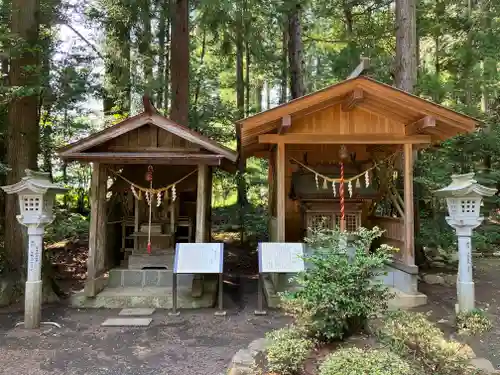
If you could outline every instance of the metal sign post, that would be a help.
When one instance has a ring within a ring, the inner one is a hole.
[[[259,272],[258,311],[257,309],[254,313],[256,315],[266,315],[267,313],[264,309],[263,293],[264,291],[264,275],[270,273],[280,274],[297,273],[305,270],[305,266],[304,257],[305,251],[303,243],[259,243],[258,248]]]
[[[218,274],[218,311],[214,314],[217,316],[225,316],[226,312],[223,309],[223,256],[224,254],[223,243],[177,243],[176,245],[174,265],[172,290],[173,300],[173,307],[170,315],[179,315],[177,302],[178,292],[177,276],[180,274]]]

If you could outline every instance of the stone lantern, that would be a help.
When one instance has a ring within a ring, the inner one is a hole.
[[[28,235],[28,251],[27,278],[25,290],[25,317],[24,324],[26,328],[38,328],[40,325],[42,294],[41,262],[42,258],[43,244],[43,238],[45,226],[53,221],[53,206],[56,194],[60,194],[65,193],[67,189],[54,184],[50,180],[50,175],[46,173],[37,172],[25,169],[26,176],[15,184],[1,187],[7,194],[18,194],[20,213],[17,218],[20,224],[27,227]]]
[[[447,223],[456,230],[458,240],[459,262],[459,266],[457,286],[458,308],[459,312],[467,312],[473,310],[475,304],[474,285],[472,271],[471,236],[473,230],[481,224],[484,218],[480,216],[480,209],[483,197],[494,195],[497,190],[480,185],[474,178],[474,173],[459,175],[452,175],[452,180],[451,184],[435,192],[436,196],[446,198],[447,206],[449,215],[446,218]]]

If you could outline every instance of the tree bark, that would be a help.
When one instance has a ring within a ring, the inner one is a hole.
[[[305,95],[304,75],[304,69],[303,46],[301,33],[300,10],[300,4],[296,4],[292,7],[288,17],[288,54],[290,70],[290,81],[291,95],[293,99],[298,98]]]
[[[416,9],[415,0],[396,0],[396,61],[395,82],[397,87],[408,92],[413,92],[416,82],[417,77],[416,44]]]
[[[287,22],[283,22],[282,44],[281,67],[281,76],[280,95],[279,104],[283,104],[287,101],[288,79],[288,31]],[[268,99],[269,104],[270,100]]]
[[[158,87],[156,91],[156,104],[157,108],[163,108],[164,92],[165,87],[166,83],[165,81],[166,51],[166,45],[168,29],[168,24],[167,20],[169,13],[169,1],[167,0],[160,1],[159,18],[158,41],[158,70],[157,75]]]
[[[38,78],[40,66],[40,58],[36,47],[39,41],[39,23],[40,5],[39,0],[12,0],[11,33],[24,41],[25,45],[18,44],[19,49],[17,54],[11,57],[9,76],[9,82],[12,87],[19,86],[35,89],[30,95],[18,96],[11,99],[8,110],[7,149],[7,163],[11,169],[7,176],[7,184],[17,183],[25,175],[24,171],[26,168],[37,169],[37,158],[39,150],[39,97],[37,93],[39,86]],[[5,219],[6,217],[5,249],[9,271],[17,272],[20,277],[24,268],[27,248],[25,238],[22,230],[16,219],[18,212],[18,196],[9,194],[6,198]]]
[[[145,86],[144,88],[144,92],[154,103],[153,92],[153,53],[151,49],[152,36],[151,29],[151,18],[150,14],[151,10],[151,5],[149,0],[141,0],[141,9],[140,13],[141,17],[141,32],[138,49],[143,61],[143,70]]]
[[[176,122],[182,125],[188,126],[189,106],[189,59],[190,55],[189,48],[189,11],[188,0],[174,0],[173,6],[174,10],[172,20],[172,30],[171,49],[173,52],[171,55],[171,84],[172,94],[171,119]]]
[[[171,95],[170,89],[171,85],[170,78],[170,64],[171,48],[167,48],[165,55],[164,83],[164,101],[163,99],[165,113],[169,113],[169,111],[171,100],[170,93]],[[169,10],[170,8],[169,16],[167,21],[165,41],[166,46],[171,46],[171,31],[172,5],[171,0],[168,0],[169,4]]]

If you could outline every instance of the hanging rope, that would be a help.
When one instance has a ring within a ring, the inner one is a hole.
[[[148,202],[149,206],[149,211],[148,232],[148,236],[147,251],[150,255],[151,253],[151,237],[152,215],[152,196],[150,192],[145,193],[149,196]],[[148,171],[146,175],[146,180],[149,181],[150,185],[150,190],[152,190],[153,180],[153,168],[150,164],[150,166],[148,166]]]
[[[394,158],[401,151],[398,151],[386,158],[380,162],[375,164],[361,173],[347,179],[345,178],[343,179],[344,183],[354,182],[364,175],[366,180],[366,186],[369,186],[369,179],[367,178],[370,171],[371,171],[390,160]],[[302,167],[306,169],[315,174],[315,178],[318,187],[318,178],[322,178],[324,182],[325,180],[331,183],[341,183],[341,178],[332,178],[322,174],[316,171],[312,168],[302,163],[294,158],[290,158],[290,160],[296,163]]]
[[[109,170],[116,176],[122,179],[131,185],[132,192],[134,192],[136,188],[140,192],[133,194],[140,200],[142,196],[141,192],[152,194],[157,194],[161,192],[165,192],[171,189],[175,192],[175,186],[197,172],[197,168],[175,182],[167,186],[155,189],[152,188],[152,184],[148,187],[144,187],[134,183],[125,177],[111,169]]]

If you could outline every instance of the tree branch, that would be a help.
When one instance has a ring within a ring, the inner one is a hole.
[[[105,60],[105,58],[97,48],[77,30],[72,26],[68,23],[64,22],[60,22],[74,32],[77,36],[91,48],[97,55],[97,56],[103,60]]]

